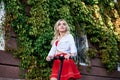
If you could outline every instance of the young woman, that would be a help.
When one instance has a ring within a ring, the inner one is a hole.
[[[79,70],[78,71],[77,67],[74,62],[70,57],[73,57],[77,55],[77,51],[74,40],[73,36],[70,34],[70,30],[68,25],[66,21],[63,19],[61,19],[57,21],[54,27],[55,32],[54,33],[54,37],[51,43],[52,43],[52,46],[47,57],[46,58],[47,61],[50,61],[52,58],[63,55],[65,59],[64,58],[62,70],[60,78],[60,80],[76,80],[80,78],[81,78],[81,76]],[[59,68],[60,64],[60,60],[59,59],[55,59],[57,60],[54,60],[51,74],[50,79],[51,80],[57,80],[58,76]]]

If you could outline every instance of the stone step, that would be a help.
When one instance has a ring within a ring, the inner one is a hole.
[[[0,80],[26,80],[24,79],[18,79],[10,78],[6,78],[0,77]]]
[[[0,65],[0,77],[11,78],[20,78],[20,72],[19,67],[11,66],[4,65]]]
[[[14,57],[13,58],[13,54],[9,52],[4,51],[0,51],[0,78],[1,76],[0,80],[8,80],[20,79],[20,74],[21,76],[20,72],[19,65],[19,59],[18,59]],[[8,78],[14,78],[12,79],[7,79]],[[4,79],[4,78],[5,78],[5,79]]]
[[[9,52],[3,51],[0,50],[0,64],[4,64],[11,65],[19,66],[19,59],[18,59],[14,57],[13,58],[13,54]]]

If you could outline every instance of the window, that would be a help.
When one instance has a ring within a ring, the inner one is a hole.
[[[117,0],[114,0],[115,3],[117,3]]]
[[[5,40],[4,36],[5,32],[4,34],[4,28],[3,23],[5,18],[4,15],[5,14],[4,7],[4,3],[5,2],[1,1],[0,6],[0,50],[4,50],[5,48]]]
[[[117,70],[120,71],[120,63],[118,63],[118,65]]]
[[[76,40],[77,46],[76,44],[78,51],[77,62],[81,65],[86,65],[84,66],[88,65],[85,63],[88,62],[86,55],[85,57],[85,52],[89,49],[87,37],[87,35],[83,35],[81,36],[77,36]]]

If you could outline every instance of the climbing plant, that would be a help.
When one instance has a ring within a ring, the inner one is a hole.
[[[119,56],[118,58],[117,52],[119,51],[118,44],[120,42],[119,38],[120,36],[117,30],[120,28],[115,26],[119,23],[114,23],[119,19],[119,15],[117,12],[114,1],[112,0],[103,0],[102,2],[99,0],[4,0],[6,13],[5,27],[6,33],[8,29],[12,27],[14,30],[17,36],[17,44],[18,46],[16,50],[11,50],[7,48],[5,49],[13,52],[13,54],[21,60],[20,66],[23,71],[25,70],[25,73],[24,78],[30,80],[28,79],[37,80],[49,80],[49,76],[51,69],[50,65],[46,61],[45,59],[51,47],[50,42],[52,40],[53,32],[53,28],[56,21],[61,18],[65,19],[68,23],[71,29],[72,34],[74,34],[77,27],[80,27],[80,31],[84,31],[87,35],[90,42],[94,47],[88,51],[87,55],[94,57],[98,54],[101,60],[101,61],[106,67],[109,71],[113,70],[116,68],[118,60]],[[93,53],[91,56],[91,51],[93,51]]]
[[[116,17],[114,15],[110,15],[110,13],[112,14],[111,10],[114,9],[114,2],[111,0],[109,2],[106,0],[101,3],[101,2],[96,0],[96,1],[91,4],[91,3],[84,1],[86,2],[78,1],[74,1],[72,5],[71,4],[73,12],[74,13],[79,13],[77,14],[72,14],[76,17],[74,17],[75,21],[74,23],[76,23],[77,20],[77,24],[78,22],[81,28],[81,30],[84,30],[85,31],[87,35],[89,40],[94,47],[93,52],[95,48],[97,51],[97,53],[96,54],[100,56],[102,62],[106,67],[108,70],[112,70],[116,68],[118,60],[118,54],[117,56],[118,50],[117,43],[118,39],[117,39],[115,34],[114,33],[114,25],[112,21],[114,18],[112,17]],[[90,51],[91,51],[91,49],[86,53],[90,56],[92,55]],[[105,8],[106,5],[105,4],[109,5]],[[77,25],[75,24],[77,27],[78,23]],[[92,1],[94,0],[90,0]],[[87,53],[89,52],[89,54]]]
[[[6,6],[6,26],[9,25],[12,27],[17,35],[17,39],[18,49],[16,50],[14,50],[14,54],[21,59],[21,68],[22,70],[27,69],[27,71],[25,77],[27,79],[43,80],[44,79],[48,77],[49,77],[48,74],[50,71],[49,67],[47,67],[48,65],[45,60],[45,58],[48,52],[51,38],[52,33],[51,29],[52,29],[49,23],[49,19],[48,8],[49,7],[47,4],[48,2],[43,0],[37,1],[27,0],[27,3],[26,0],[18,1],[20,0],[10,0],[12,1],[5,0]],[[26,12],[26,6],[30,7],[30,8],[29,12]],[[39,7],[37,6],[40,5]],[[44,68],[46,69],[43,69]]]

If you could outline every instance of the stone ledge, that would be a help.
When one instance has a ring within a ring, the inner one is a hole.
[[[24,79],[18,79],[8,78],[4,78],[0,77],[0,80],[26,80]]]
[[[13,54],[9,52],[4,51],[0,51],[0,64],[4,64],[9,65],[19,66],[19,59],[18,59],[14,57],[13,58]]]

